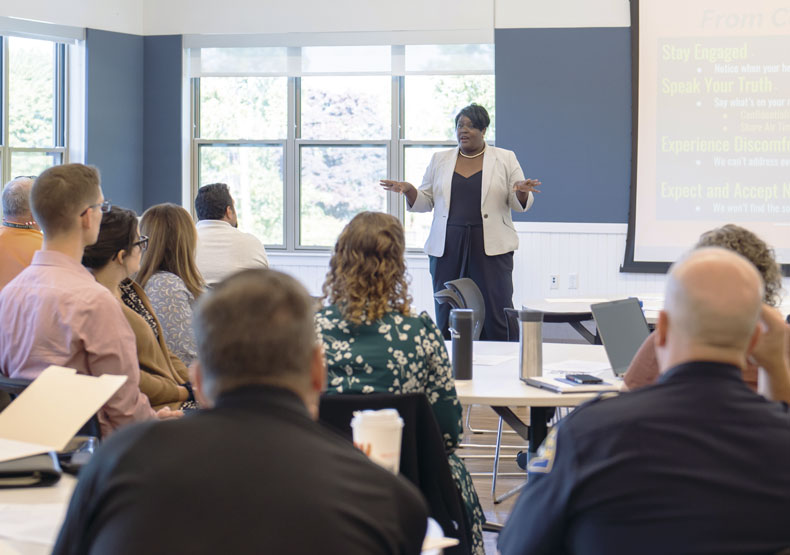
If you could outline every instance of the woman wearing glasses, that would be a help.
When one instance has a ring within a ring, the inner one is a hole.
[[[131,328],[135,334],[140,368],[140,390],[149,397],[152,406],[157,410],[166,406],[172,409],[195,408],[194,400],[186,366],[170,351],[165,343],[161,325],[143,289],[130,278],[140,269],[141,256],[147,245],[149,238],[139,235],[136,214],[132,211],[112,206],[109,212],[103,214],[98,241],[85,249],[82,264],[92,272],[97,281],[113,293],[122,305],[123,311]]]

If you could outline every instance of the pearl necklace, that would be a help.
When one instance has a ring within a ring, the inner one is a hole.
[[[485,145],[482,151],[474,155],[468,155],[464,154],[460,148],[459,146],[459,154],[463,157],[468,159],[472,159],[480,156],[483,155],[486,149]]]

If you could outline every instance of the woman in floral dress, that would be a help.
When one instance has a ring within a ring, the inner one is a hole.
[[[432,407],[443,436],[452,474],[462,496],[473,537],[473,553],[484,555],[482,528],[485,518],[468,471],[455,452],[462,435],[462,409],[458,400],[443,337],[428,314],[413,315],[405,272],[403,227],[395,217],[382,213],[364,212],[359,214],[345,227],[336,244],[323,290],[328,305],[317,313],[316,322],[326,353],[328,368],[328,393],[425,393]]]

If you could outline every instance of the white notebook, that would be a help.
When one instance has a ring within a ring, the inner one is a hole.
[[[522,378],[526,384],[531,386],[549,390],[558,393],[587,393],[609,391],[619,391],[621,386],[620,383],[614,383],[604,382],[597,384],[578,384],[563,378],[543,376],[543,377]]]

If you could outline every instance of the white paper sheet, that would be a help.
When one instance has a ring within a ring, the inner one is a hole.
[[[543,375],[547,377],[563,377],[568,373],[586,373],[604,379],[608,379],[614,376],[611,367],[608,362],[576,360],[566,360],[558,362],[544,365],[543,370]]]
[[[544,302],[551,303],[571,303],[590,304],[594,304],[604,302],[606,302],[610,299],[600,298],[546,298]]]
[[[486,366],[493,366],[501,364],[507,362],[511,360],[515,360],[517,357],[510,355],[483,355],[473,354],[473,365]]]
[[[96,377],[79,374],[73,369],[55,366],[49,366],[9,405],[0,414],[0,439],[12,441],[0,443],[0,462],[43,452],[62,450],[83,425],[104,405],[126,380],[127,376],[106,374]],[[33,452],[20,455],[24,450],[20,443],[32,444]]]
[[[0,438],[0,462],[26,457],[48,452],[54,450],[49,446]]]

